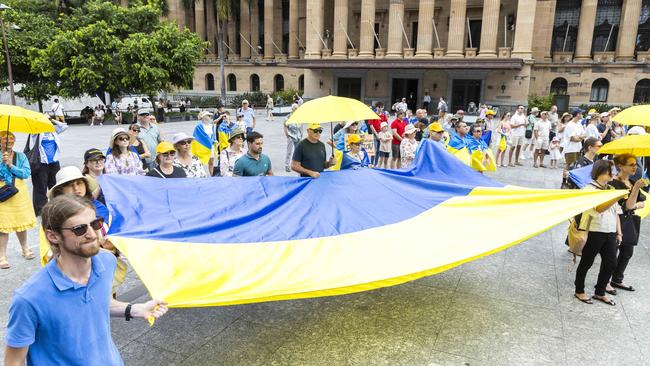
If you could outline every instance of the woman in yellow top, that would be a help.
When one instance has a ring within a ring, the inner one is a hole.
[[[19,241],[22,248],[22,256],[29,260],[36,257],[27,244],[27,230],[36,226],[36,217],[24,179],[30,178],[31,172],[27,157],[23,153],[14,151],[15,137],[13,133],[5,131],[0,131],[0,147],[2,154],[2,160],[0,164],[0,187],[11,183],[18,189],[17,193],[4,202],[0,202],[0,269],[6,269],[11,268],[5,255],[10,232],[16,232]]]

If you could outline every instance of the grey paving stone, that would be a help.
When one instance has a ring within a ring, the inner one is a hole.
[[[178,365],[182,358],[182,356],[173,352],[137,341],[133,341],[119,350],[126,366],[127,365]]]

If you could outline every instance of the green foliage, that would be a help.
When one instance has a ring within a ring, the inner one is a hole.
[[[21,93],[32,101],[42,99],[53,94],[69,97],[76,97],[86,94],[92,95],[108,92],[114,95],[129,94],[141,94],[152,95],[178,87],[188,86],[192,81],[196,63],[201,57],[206,45],[194,34],[186,30],[181,32],[173,23],[160,21],[164,0],[133,0],[127,9],[107,0],[66,0],[66,13],[57,13],[57,4],[39,0],[10,0],[13,10],[6,12],[8,20],[21,27],[23,31],[14,33],[9,43],[14,66],[15,82],[26,85]],[[6,74],[0,70],[0,80],[6,80]]]
[[[234,97],[231,103],[230,108],[237,108],[241,107],[241,100],[247,99],[252,107],[264,107],[266,104],[266,95],[261,92],[253,92],[247,93],[240,94]]]
[[[586,111],[590,111],[588,110],[595,109],[600,113],[604,112],[608,112],[610,110],[615,107],[617,107],[621,108],[621,106],[611,105],[609,105],[605,103],[597,103],[593,104],[583,104],[578,107],[585,110]]]
[[[529,96],[528,101],[528,110],[533,109],[531,108],[536,107],[541,111],[549,111],[553,104],[554,94],[550,94],[546,96],[539,96],[534,94]]]
[[[279,95],[284,102],[284,104],[292,104],[294,100],[294,95],[297,94],[302,95],[299,90],[289,88],[279,91],[277,91],[271,94],[272,97],[276,102]]]
[[[201,108],[219,108],[222,104],[220,98],[217,96],[190,96],[191,104],[192,107]]]

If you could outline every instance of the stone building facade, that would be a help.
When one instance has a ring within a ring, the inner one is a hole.
[[[470,102],[507,106],[525,104],[530,94],[547,95],[551,92],[568,96],[568,104],[599,103],[626,105],[650,101],[650,0],[306,0],[241,0],[235,4],[228,22],[226,84],[230,94],[256,90],[268,92],[287,87],[304,89],[306,99],[330,94],[354,97],[368,102],[381,101],[391,104],[397,98],[406,97],[419,103],[426,92],[435,99],[443,95],[453,108],[466,108]],[[169,0],[172,17],[214,44],[217,30],[209,1],[198,0],[193,10],[182,10],[182,0]],[[197,67],[193,89],[199,91],[219,89],[218,59],[213,49]]]

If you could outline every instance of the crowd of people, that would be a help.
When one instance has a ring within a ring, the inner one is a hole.
[[[563,167],[562,188],[578,188],[569,177],[569,170],[592,165],[592,181],[585,189],[624,189],[630,192],[628,196],[598,206],[580,215],[579,226],[588,233],[575,279],[575,297],[585,303],[592,303],[592,298],[614,306],[611,296],[619,290],[634,291],[634,287],[624,282],[624,274],[638,241],[640,218],[634,211],[644,207],[645,196],[639,193],[648,185],[641,175],[645,168],[637,157],[627,154],[603,158],[597,154],[603,144],[628,134],[645,133],[642,127],[625,128],[611,120],[621,109],[615,108],[603,113],[575,108],[559,116],[555,105],[547,111],[520,106],[512,113],[506,112],[501,115],[484,105],[477,107],[478,119],[470,124],[462,109],[451,115],[443,98],[438,103],[439,115],[429,116],[426,108],[416,109],[414,114],[404,99],[392,105],[392,111],[386,111],[382,102],[372,106],[378,118],[365,121],[341,121],[334,126],[331,139],[323,139],[323,126],[317,123],[309,123],[304,130],[300,124],[282,124],[287,145],[284,165],[287,172],[293,171],[303,177],[317,178],[327,169],[407,168],[413,164],[424,140],[428,139],[452,152],[467,149],[469,165],[482,172],[490,165],[515,168],[530,159],[534,168],[546,168],[546,155],[550,156],[550,169]],[[15,232],[22,249],[22,256],[29,261],[37,256],[27,246],[27,231],[37,225],[37,216],[41,216],[43,236],[52,249],[49,257],[54,258],[38,276],[59,276],[89,284],[88,271],[98,266],[114,269],[125,266],[116,248],[104,237],[110,225],[111,218],[98,178],[103,175],[140,175],[162,179],[185,178],[273,176],[272,160],[263,152],[264,136],[256,130],[257,124],[254,110],[245,99],[235,111],[235,119],[222,107],[214,111],[201,110],[192,136],[182,132],[164,138],[150,109],[139,108],[135,123],[114,128],[106,145],[91,147],[85,152],[81,166],[60,166],[60,134],[66,132],[67,126],[59,117],[51,120],[56,131],[30,135],[24,153],[15,150],[15,134],[0,130],[1,165],[0,180],[17,188],[17,193],[0,204],[0,269],[10,269],[6,254],[9,234]],[[20,335],[33,335],[42,314],[28,314],[30,307],[37,307],[35,295],[52,292],[45,284],[30,282],[18,291],[10,311],[8,345],[17,351],[7,357],[25,357],[27,347],[48,353],[47,339],[38,340],[37,347]],[[166,311],[165,303],[157,300],[133,306],[106,299],[105,309],[78,310],[108,312],[112,315],[159,317]],[[602,260],[594,295],[590,298],[585,291],[585,277],[598,253]],[[121,280],[117,274],[111,278],[95,278],[114,293]],[[32,178],[33,193],[30,199],[25,180]],[[267,104],[267,119],[272,120],[272,98]],[[296,111],[302,103],[301,97],[291,108]],[[472,160],[477,151],[481,155],[476,165]],[[33,353],[33,361],[44,355]],[[208,150],[208,155],[201,153],[202,147]],[[430,97],[424,101],[429,108]]]

